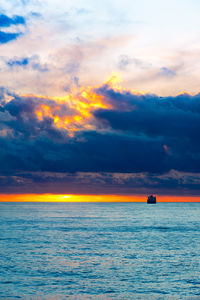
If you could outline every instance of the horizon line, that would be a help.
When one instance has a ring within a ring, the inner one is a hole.
[[[56,203],[60,202],[65,203],[111,203],[119,202],[124,203],[138,202],[143,203],[147,202],[147,195],[120,195],[110,194],[112,195],[104,194],[52,194],[48,193],[40,194],[36,194],[30,193],[32,194],[0,194],[0,202],[52,202]],[[155,194],[157,198],[157,203],[162,202],[200,202],[200,196],[192,195],[191,196],[185,195],[161,195]]]

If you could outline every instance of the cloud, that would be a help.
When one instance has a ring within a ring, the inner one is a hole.
[[[127,68],[132,62],[131,58],[126,55],[121,55],[119,59],[118,66],[120,70],[123,70]]]
[[[17,58],[10,60],[7,62],[8,66],[12,67],[15,66],[27,66],[29,63],[30,59],[27,57],[23,57],[21,58]]]
[[[109,97],[111,101],[120,97],[120,102],[126,101],[133,107],[126,111],[112,110],[102,110],[95,112],[95,116],[105,122],[112,130],[124,135],[142,137],[146,140],[150,139],[152,144],[159,141],[162,144],[166,154],[162,163],[161,169],[165,172],[167,167],[168,170],[173,169],[183,171],[199,172],[200,170],[199,155],[200,145],[198,137],[199,133],[200,120],[199,116],[200,112],[200,94],[193,96],[187,94],[179,95],[175,97],[159,97],[155,95],[136,95],[129,93],[119,93],[115,95],[112,90],[106,88],[104,91],[104,96]],[[152,151],[152,158],[154,155]]]
[[[163,67],[159,70],[161,71],[157,74],[160,76],[165,76],[171,78],[169,77],[174,78],[172,77],[176,76],[176,72],[168,68],[164,67]]]
[[[152,67],[153,66],[149,63],[143,61],[137,58],[131,58],[130,56],[126,55],[120,55],[119,60],[117,65],[119,69],[123,71],[124,70],[125,70],[131,65],[133,65],[138,68],[143,69],[148,69]]]
[[[199,174],[178,172],[173,170],[163,175],[151,175],[147,173],[116,173],[100,172],[96,173],[92,172],[65,173],[51,172],[17,172],[11,175],[0,175],[0,188],[2,193],[42,193],[65,194],[128,194],[126,195],[135,194],[143,194],[156,193],[162,195],[198,195],[200,190],[199,188],[200,180]]]
[[[21,34],[22,33],[11,33],[0,31],[0,44],[8,43],[9,42],[18,38]]]
[[[22,32],[15,29],[14,32],[12,30],[11,32],[7,31],[3,31],[3,28],[8,28],[8,27],[12,29],[13,26],[21,25],[25,25],[26,23],[24,17],[20,16],[17,15],[12,17],[8,17],[7,15],[1,14],[0,17],[0,44],[4,44],[16,39],[23,34],[22,33]]]
[[[24,17],[20,16],[7,17],[9,16],[2,14],[0,16],[0,27],[9,27],[13,25],[25,24],[25,20]]]
[[[176,188],[183,187],[187,190],[197,190],[198,176],[200,169],[200,144],[199,139],[200,117],[200,94],[194,95],[184,94],[173,97],[160,97],[156,95],[135,93],[121,88],[109,80],[99,87],[87,88],[80,87],[80,91],[63,98],[57,97],[53,98],[37,96],[21,96],[7,93],[6,89],[1,89],[0,112],[0,150],[1,176],[8,176],[15,186],[15,176],[20,177],[22,173],[30,174],[37,173],[41,176],[47,172],[52,173],[50,177],[54,178],[54,173],[65,174],[74,174],[78,173],[89,174],[112,174],[107,176],[96,175],[88,180],[96,186],[94,177],[102,181],[102,186],[112,190],[116,184],[135,192],[139,190],[145,192],[152,189],[165,192],[169,189],[175,190]],[[57,189],[69,177],[60,180],[58,175]],[[18,180],[17,186],[21,185],[29,179]],[[186,177],[179,175],[188,173]],[[31,182],[36,179],[30,177]],[[38,179],[41,183],[45,179]],[[86,179],[90,175],[84,175]]]
[[[89,90],[81,93],[80,97],[71,101],[78,101],[77,106],[71,107],[66,98],[63,102],[53,99],[33,97],[22,97],[16,96],[8,102],[2,100],[1,110],[3,114],[7,113],[12,118],[7,120],[3,119],[1,123],[12,131],[12,137],[4,135],[1,139],[1,144],[0,157],[3,158],[1,170],[6,171],[19,170],[34,171],[38,170],[60,172],[75,172],[79,171],[86,172],[138,172],[143,171],[158,172],[162,171],[163,156],[165,152],[160,141],[153,141],[149,138],[125,136],[107,131],[104,132],[103,125],[93,118],[92,111],[105,106],[104,102],[98,103],[102,97],[99,98],[94,93],[88,96]],[[82,97],[90,97],[85,99]],[[94,102],[97,97],[96,104]]]
[[[38,56],[36,55],[29,57],[16,57],[12,59],[11,59],[6,62],[8,66],[12,69],[15,67],[21,67],[25,68],[29,66],[34,70],[41,71],[39,72],[44,72],[48,71],[48,67],[47,64],[41,64],[41,63]]]

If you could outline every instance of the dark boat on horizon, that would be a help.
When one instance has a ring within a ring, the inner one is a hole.
[[[156,196],[151,195],[149,196],[148,196],[147,200],[147,204],[156,204]]]

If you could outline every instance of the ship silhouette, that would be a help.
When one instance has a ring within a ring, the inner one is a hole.
[[[148,196],[147,200],[147,204],[156,204],[156,196],[151,195],[149,196]]]

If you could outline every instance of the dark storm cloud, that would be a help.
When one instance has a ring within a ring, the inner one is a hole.
[[[175,169],[181,171],[200,172],[200,143],[199,139],[200,129],[200,94],[193,96],[185,94],[174,97],[159,97],[155,95],[133,95],[130,93],[122,93],[118,92],[116,95],[117,103],[120,99],[120,104],[116,104],[120,107],[123,107],[123,102],[128,103],[129,108],[123,111],[118,109],[110,110],[101,110],[96,112],[95,116],[106,123],[113,131],[117,131],[118,133],[141,137],[145,139],[151,139],[151,143],[153,144],[158,141],[163,144],[166,154],[161,169],[164,167],[163,172],[167,169]],[[104,91],[101,87],[100,93],[108,97],[112,103],[115,101],[115,96],[113,91],[105,87]]]
[[[4,126],[4,134],[0,140],[1,145],[0,156],[2,161],[1,166],[1,172],[10,172],[18,170],[62,172],[75,172],[79,171],[86,172],[139,172],[143,171],[156,172],[161,172],[165,170],[164,161],[165,153],[162,140],[152,140],[151,138],[125,135],[112,133],[99,133],[94,131],[88,132],[81,131],[73,138],[67,137],[67,132],[57,129],[53,125],[53,121],[49,116],[40,121],[36,118],[35,111],[39,102],[40,104],[48,104],[52,108],[56,108],[57,103],[52,100],[39,98],[39,99],[21,97],[15,96],[11,101],[7,102],[2,101],[1,111],[2,113],[2,119],[1,126]],[[72,115],[73,111],[69,109],[66,105],[62,105],[59,114]],[[5,113],[9,114],[10,118],[3,119]],[[12,131],[12,133],[8,129]]]
[[[125,111],[113,110],[100,110],[95,113],[96,117],[107,121],[113,129],[122,131],[123,132],[133,133],[137,135],[143,135],[154,138],[159,137],[165,138],[187,139],[191,141],[195,144],[199,142],[198,138],[200,121],[200,94],[196,95],[197,96],[181,95],[176,97],[162,98],[152,95],[137,96],[129,94],[123,96],[128,99],[125,105],[129,104],[129,110]],[[108,92],[108,96],[112,98],[114,97],[113,92]],[[121,94],[116,97],[122,100],[124,98]],[[123,108],[123,103],[118,104]]]
[[[112,110],[99,110],[95,112],[96,124],[101,124],[101,131],[89,131],[79,130],[74,137],[70,137],[65,129],[55,127],[51,116],[47,116],[40,120],[36,117],[35,111],[38,105],[48,104],[53,111],[58,109],[55,101],[48,98],[20,97],[8,92],[4,89],[0,89],[0,172],[3,183],[6,187],[6,180],[3,176],[7,176],[11,185],[21,185],[28,180],[36,182],[33,176],[29,178],[18,175],[24,172],[28,174],[50,172],[51,174],[62,173],[75,174],[75,172],[121,174],[134,173],[136,177],[123,177],[123,185],[129,190],[139,188],[145,192],[145,187],[159,190],[176,189],[181,187],[197,189],[198,184],[195,175],[200,172],[200,142],[199,138],[200,124],[200,94],[193,96],[185,94],[174,97],[159,97],[155,95],[136,95],[126,91],[114,91],[107,84],[94,91],[104,96],[113,107]],[[61,104],[57,114],[69,116],[76,113],[65,104]],[[112,179],[108,176],[102,180],[102,186],[112,187],[116,186],[116,175]],[[190,172],[194,177],[188,176],[181,179],[176,172]],[[171,170],[175,170],[172,177],[166,177]],[[68,181],[58,177],[57,182]],[[94,184],[95,178],[91,177],[89,182]],[[6,97],[12,98],[7,102]],[[42,179],[38,179],[41,184]],[[48,177],[47,182],[51,181]]]
[[[79,171],[86,172],[99,172],[103,171],[112,172],[136,172],[149,170],[151,172],[159,172],[163,170],[163,157],[165,153],[161,143],[157,141],[153,143],[147,140],[136,138],[131,138],[93,133],[82,134],[83,140],[69,140],[67,143],[63,136],[56,135],[56,132],[51,133],[51,124],[48,123],[40,128],[39,136],[37,136],[37,130],[33,127],[33,136],[30,135],[30,127],[26,126],[22,135],[22,125],[14,126],[18,133],[14,133],[15,138],[0,138],[1,147],[0,151],[1,163],[1,173],[10,172],[18,170],[34,171],[69,172],[75,172]]]
[[[163,175],[144,173],[108,173],[102,172],[94,173],[90,172],[78,173],[35,172],[16,172],[15,174],[4,176],[0,176],[0,189],[2,193],[29,193],[44,193],[67,194],[143,194],[154,193],[166,195],[166,194],[177,195],[198,195],[200,191],[200,178],[199,174],[189,173],[184,173],[175,171],[171,171]]]
[[[2,89],[3,96],[0,100],[0,111],[1,115],[0,120],[0,126],[6,125],[5,126],[12,130],[13,138],[13,143],[18,142],[20,143],[23,142],[25,146],[30,144],[32,138],[38,137],[39,139],[44,136],[44,141],[46,136],[50,139],[57,138],[61,139],[62,132],[58,131],[52,126],[53,120],[49,117],[44,117],[42,121],[39,121],[36,116],[35,112],[40,105],[47,105],[53,109],[57,106],[56,102],[50,99],[43,98],[39,98],[29,97],[20,97],[11,94],[8,96],[13,97],[11,101],[6,102],[4,98],[6,91]],[[65,105],[60,105],[58,113],[61,117],[63,113],[65,116],[73,114],[73,110]],[[6,114],[7,118],[5,120],[4,115]],[[5,144],[7,141],[5,138]],[[17,141],[14,140],[17,138]]]

